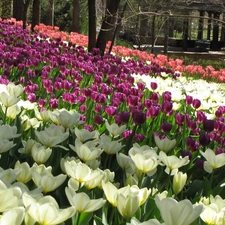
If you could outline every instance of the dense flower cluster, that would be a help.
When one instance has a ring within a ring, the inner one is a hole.
[[[89,54],[84,47],[78,45],[78,40],[69,35],[42,25],[31,35],[28,30],[23,30],[20,23],[15,21],[1,21],[0,26],[0,123],[0,224],[15,225],[46,224],[50,225],[63,224],[124,224],[131,225],[144,224],[184,225],[195,224],[224,224],[225,198],[223,187],[225,182],[223,174],[225,162],[224,116],[225,112],[224,93],[224,85],[183,77],[177,67],[182,65],[182,61],[176,60],[176,66],[165,57],[142,54],[144,58],[136,58],[139,53],[129,50],[129,54],[122,57],[108,54],[101,56],[96,48]],[[114,52],[120,48],[115,46]]]

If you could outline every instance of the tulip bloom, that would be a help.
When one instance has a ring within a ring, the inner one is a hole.
[[[52,153],[52,149],[51,148],[47,148],[41,144],[39,143],[35,143],[32,148],[31,151],[31,155],[33,159],[37,164],[41,164],[46,162],[50,157]]]
[[[193,99],[192,106],[196,109],[198,109],[201,105],[201,101],[198,99]]]
[[[170,151],[176,144],[176,140],[174,138],[173,140],[167,139],[169,138],[165,136],[164,138],[160,138],[155,132],[154,137],[154,139],[157,147],[162,151],[166,153]]]
[[[74,131],[77,138],[83,143],[87,141],[88,140],[93,140],[91,139],[96,140],[99,136],[99,132],[97,130],[90,132],[89,130],[85,129],[81,129],[75,128]]]
[[[146,113],[142,113],[144,112],[138,110],[134,110],[132,113],[132,117],[134,124],[139,125],[139,124],[143,124],[146,120]]]
[[[224,216],[224,212],[218,212],[218,207],[214,204],[212,205],[205,206],[205,208],[203,212],[201,213],[200,217],[204,223],[208,225],[215,224],[222,224],[220,225],[224,224],[224,223],[223,219],[225,215]]]
[[[135,165],[142,173],[147,173],[148,176],[150,176],[154,175],[157,170],[158,162],[158,157],[157,153],[153,150],[148,150],[150,149],[144,150],[139,150],[132,148],[129,152],[129,154]]]
[[[30,181],[32,177],[31,170],[31,169],[28,163],[26,162],[20,163],[18,160],[15,164],[14,168],[16,169],[20,169],[21,171],[18,177],[17,176],[17,181],[24,183],[26,183]]]
[[[174,175],[173,180],[173,190],[175,194],[177,194],[181,192],[183,188],[186,183],[187,179],[187,174],[185,173],[183,174],[182,172],[178,172]]]
[[[41,174],[36,171],[33,171],[32,174],[32,178],[34,182],[37,187],[42,187],[44,193],[50,192],[54,190],[60,186],[65,180],[67,176],[62,174],[59,175],[54,177],[53,175],[49,173],[50,174]]]
[[[13,208],[19,206],[22,193],[21,189],[19,188],[8,188],[2,180],[0,180],[0,212],[8,211],[8,210]]]
[[[90,176],[92,173],[92,172],[91,168],[84,163],[78,162],[77,164],[77,162],[73,160],[74,161],[66,161],[62,160],[63,162],[63,166],[61,164],[61,167],[64,167],[63,169],[68,176],[76,180],[80,183],[82,183],[89,180]]]
[[[0,139],[0,153],[3,153],[8,151],[16,145],[16,144],[13,143],[13,141],[10,141],[6,139]]]
[[[78,139],[76,139],[75,142],[75,146],[70,145],[70,148],[77,153],[78,156],[82,161],[87,162],[93,160],[97,158],[102,154],[103,150],[100,148],[95,146],[94,142],[90,141],[84,143],[86,144],[84,144]]]
[[[0,134],[1,140],[4,139],[8,139],[8,140],[19,137],[22,134],[17,134],[17,127],[15,126],[4,125],[0,126]]]
[[[2,103],[6,108],[10,107],[14,105],[20,100],[19,96],[23,93],[24,87],[23,89],[22,85],[16,85],[12,83],[7,84],[9,85],[5,85],[1,84],[0,98],[0,102],[2,102]]]
[[[112,141],[110,137],[106,135],[103,134],[100,138],[100,147],[108,154],[115,154],[121,150],[123,146],[122,145],[119,141],[119,140]]]
[[[25,210],[24,207],[16,207],[14,208],[13,208],[3,213],[3,214],[0,219],[0,225],[21,225],[24,219],[25,214]]]
[[[35,130],[35,134],[41,143],[47,147],[51,148],[62,142],[68,138],[69,134],[69,132],[64,132],[64,128],[53,124],[52,124],[47,128],[44,129],[46,130],[39,131]]]
[[[97,210],[103,206],[106,202],[107,201],[102,199],[104,198],[94,199],[90,199],[88,195],[87,194],[83,192],[79,193],[76,193],[72,188],[68,187],[65,190],[67,198],[70,204],[75,207],[76,211],[80,213],[87,212],[92,212]]]
[[[117,137],[123,133],[125,130],[126,132],[126,127],[125,125],[119,126],[116,124],[115,123],[110,125],[108,122],[108,121],[105,122],[107,130],[109,131],[110,135],[116,138]]]
[[[127,172],[132,174],[133,172],[133,168],[134,170],[135,165],[132,159],[128,156],[122,153],[117,153],[116,157],[117,161],[117,162],[121,168]]]
[[[146,203],[145,202],[149,196],[151,191],[146,188],[139,189],[136,185],[130,186],[129,185],[119,189],[116,188],[112,183],[108,182],[107,183],[103,182],[102,181],[102,186],[107,199],[113,206],[117,207],[118,210],[121,215],[126,218],[131,218],[142,204]]]
[[[24,193],[23,196],[23,202],[26,202],[27,197],[32,199],[26,207],[27,208],[27,212],[29,216],[33,218],[37,223],[42,224],[54,225],[59,224],[67,220],[72,217],[75,213],[75,211],[74,207],[72,207],[61,209],[59,208],[58,204],[54,198],[50,196],[46,196],[42,198],[41,198],[37,201],[30,196],[26,193]]]
[[[203,209],[203,205],[193,205],[190,201],[186,199],[179,202],[172,198],[163,198],[161,201],[156,195],[155,202],[160,211],[161,216],[166,225],[189,225],[197,219],[201,213]]]
[[[131,223],[127,223],[126,225],[165,225],[165,223],[161,223],[157,220],[155,219],[151,219],[147,221],[143,222],[138,221],[136,218],[132,218],[131,221]]]
[[[173,175],[179,170],[177,169],[188,164],[189,162],[189,158],[190,157],[186,156],[183,158],[181,158],[181,159],[173,155],[172,156],[168,156],[162,151],[160,151],[159,156],[161,160],[166,167],[165,172],[168,174]]]
[[[214,151],[210,149],[207,149],[205,152],[201,151],[200,152],[202,155],[206,160],[204,163],[204,170],[209,173],[212,173],[214,169],[220,168],[221,167],[225,165],[225,153],[222,153],[218,155],[216,155]]]
[[[76,125],[82,124],[82,121],[80,119],[80,114],[73,110],[69,111],[65,110],[60,110],[62,111],[58,111],[58,115],[55,116],[56,119],[58,124],[62,126],[67,129],[68,128],[72,127]]]

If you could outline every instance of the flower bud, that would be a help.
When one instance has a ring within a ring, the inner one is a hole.
[[[183,188],[186,183],[187,178],[187,174],[185,173],[183,174],[182,172],[178,172],[174,175],[173,180],[173,190],[175,194],[177,194],[181,192]]]

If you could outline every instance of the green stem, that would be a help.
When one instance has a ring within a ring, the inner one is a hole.
[[[140,177],[138,180],[138,187],[141,188],[142,186],[143,179],[144,177],[144,173],[142,171]]]
[[[113,225],[115,213],[116,208],[113,206],[112,209],[112,211],[110,215],[109,221],[109,225]]]
[[[213,179],[214,171],[214,169],[211,174],[210,181],[210,185],[211,191],[213,189],[212,186]]]
[[[6,123],[6,119],[8,107],[6,107],[4,115],[4,119],[3,122],[5,126]]]
[[[80,215],[82,215],[78,212],[76,212],[75,220],[74,221],[74,225],[79,225]]]

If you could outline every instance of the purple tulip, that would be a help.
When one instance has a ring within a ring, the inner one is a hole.
[[[110,116],[114,116],[116,114],[117,108],[118,107],[112,106],[106,106],[105,108],[105,112]]]
[[[137,86],[140,91],[144,91],[145,87],[145,84],[141,82],[137,82]]]
[[[114,116],[116,117],[114,117],[117,124],[119,125],[124,123],[128,123],[128,122],[130,118],[130,113],[128,112],[119,112],[119,113]]]
[[[160,107],[158,106],[152,106],[147,110],[146,115],[147,118],[152,117],[157,117],[159,115],[160,111]]]
[[[193,138],[189,137],[187,137],[186,141],[186,145],[190,148],[194,147],[195,143],[195,140]]]
[[[97,97],[96,101],[101,104],[104,104],[106,101],[106,95],[104,94],[99,94]]]
[[[132,117],[134,124],[139,125],[139,124],[143,124],[145,122],[146,118],[146,114],[141,111],[137,110],[133,110],[132,113]]]
[[[176,113],[175,116],[175,120],[177,125],[179,126],[183,126],[185,121],[185,115],[180,113]]]
[[[171,92],[167,91],[166,90],[163,94],[163,98],[164,102],[169,101],[170,102],[172,98],[171,94],[172,96]]]
[[[128,106],[132,107],[137,105],[138,103],[138,97],[133,95],[129,95],[131,96],[128,96],[127,100]]]
[[[59,100],[55,98],[51,98],[49,102],[49,106],[53,109],[58,108]]]
[[[102,111],[102,106],[98,104],[96,104],[94,108],[94,110],[97,114],[98,113]]]
[[[214,126],[215,122],[216,121],[212,120],[205,119],[203,122],[203,128],[206,132],[210,132],[214,130]]]
[[[203,169],[204,167],[204,160],[200,159],[197,159],[196,163],[196,167],[199,169]]]
[[[215,113],[216,117],[218,117],[218,118],[223,116],[223,111],[222,110],[218,108]]]
[[[225,153],[225,149],[219,148],[217,148],[215,154],[218,155],[224,153]]]
[[[192,106],[196,109],[198,109],[201,105],[201,101],[198,99],[193,99]]]
[[[40,107],[44,107],[45,103],[46,105],[46,100],[44,99],[39,99],[38,104]]]
[[[188,95],[188,97],[187,95],[185,101],[187,105],[191,105],[193,101],[193,97]]]
[[[208,146],[210,142],[210,136],[206,133],[201,133],[199,137],[199,143],[203,146]]]
[[[98,125],[102,124],[103,122],[103,117],[99,115],[96,115],[94,118],[94,123]]]
[[[19,79],[19,83],[22,84],[26,83],[25,82],[25,77],[20,77]]]
[[[172,124],[170,123],[164,122],[163,124],[162,122],[161,128],[160,128],[162,132],[170,132],[172,128]]]
[[[27,99],[31,102],[35,102],[36,100],[36,95],[33,93],[29,93],[27,97]]]
[[[85,129],[91,132],[94,130],[93,126],[91,125],[85,125],[84,128]]]
[[[204,112],[200,111],[197,111],[197,122],[199,123],[203,123],[204,120],[207,119],[207,118]]]
[[[79,108],[80,112],[84,113],[85,112],[87,111],[87,106],[85,105],[81,105]]]
[[[128,131],[124,131],[123,134],[124,139],[127,140],[129,138],[133,131],[131,130],[126,130]]]
[[[144,106],[148,109],[152,106],[152,100],[148,99],[147,98],[144,102]]]
[[[150,86],[152,90],[156,90],[158,86],[159,85],[155,82],[151,82],[150,85]]]
[[[154,92],[153,92],[150,97],[150,101],[151,99],[154,103],[158,103],[159,99],[159,97],[160,97],[158,93]]]
[[[144,140],[145,136],[142,134],[134,134],[134,141],[136,142],[139,141],[137,142],[142,142]]]
[[[162,104],[162,112],[166,114],[170,112],[171,111],[173,106],[172,102],[168,101],[164,101]]]
[[[187,150],[183,150],[185,151],[182,151],[181,155],[184,159],[185,156],[188,156],[190,161],[192,158],[192,152]]]

